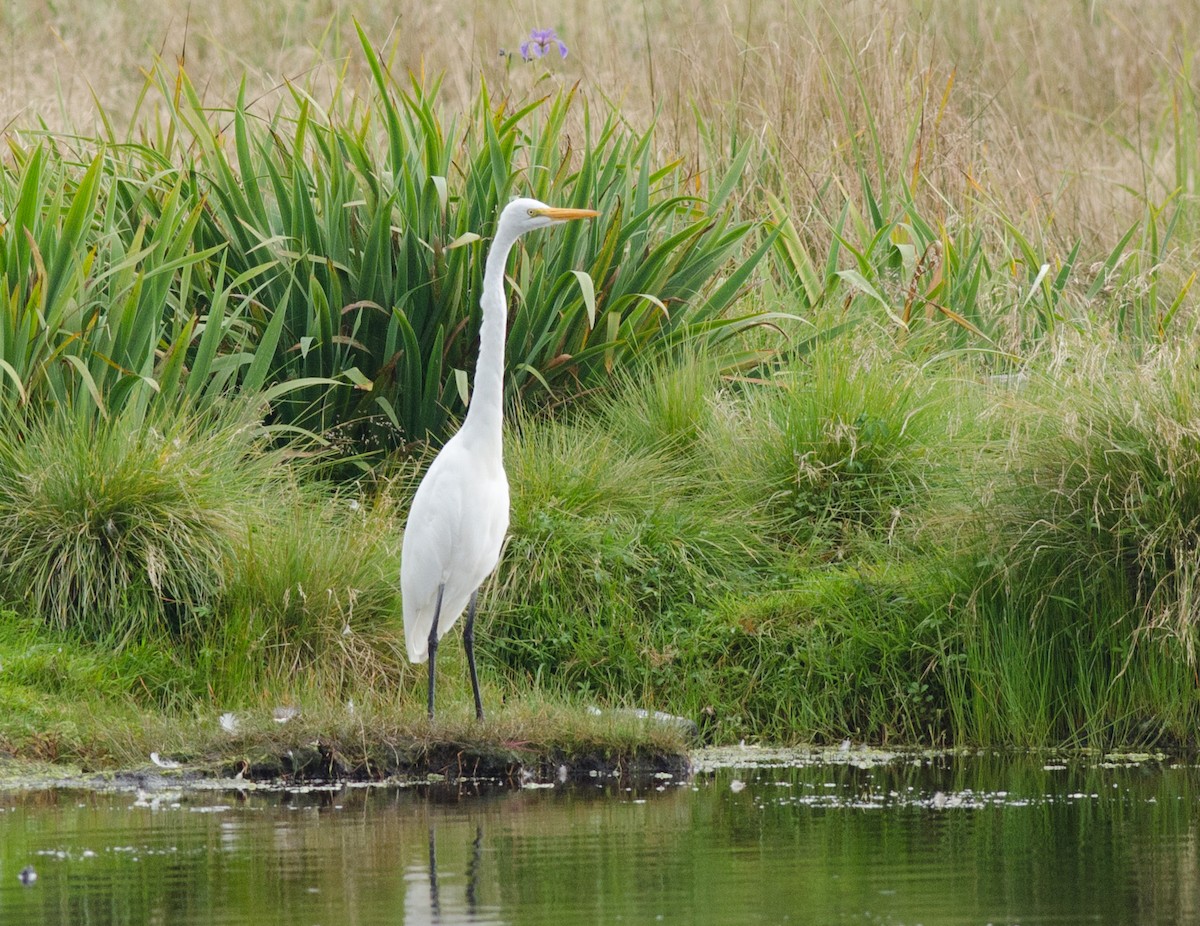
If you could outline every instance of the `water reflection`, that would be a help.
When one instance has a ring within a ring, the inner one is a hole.
[[[454,870],[447,876],[443,871],[442,884],[439,880],[436,826],[431,826],[428,831],[428,862],[426,866],[410,865],[405,872],[406,891],[405,898],[405,923],[418,924],[427,923],[448,926],[459,924],[474,924],[478,926],[500,926],[509,922],[500,916],[499,908],[486,906],[480,902],[480,879],[483,854],[483,826],[477,824],[464,879],[458,879]]]
[[[701,768],[694,780],[512,790],[477,783],[458,787],[336,787],[278,792],[108,794],[62,791],[0,794],[0,923],[339,924],[558,924],[567,922],[822,923],[1176,923],[1200,920],[1200,794],[1196,768],[1167,762],[1057,761],[996,756],[826,756],[822,762],[765,752],[749,754],[737,768]],[[39,873],[36,882],[23,886],[18,875],[28,865]]]

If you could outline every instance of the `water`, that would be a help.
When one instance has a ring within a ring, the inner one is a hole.
[[[822,755],[736,750],[705,759],[692,780],[657,779],[631,788],[600,778],[584,785],[506,789],[491,785],[327,788],[260,792],[223,791],[124,793],[63,790],[0,792],[0,924],[408,924],[752,923],[840,924],[1171,924],[1200,922],[1200,769],[1167,759],[1068,760],[988,755],[922,757],[849,751]],[[38,878],[23,885],[18,873],[31,864]]]

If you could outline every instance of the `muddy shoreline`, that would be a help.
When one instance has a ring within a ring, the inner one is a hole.
[[[142,767],[98,768],[25,759],[14,755],[0,757],[0,790],[38,790],[50,788],[73,788],[105,791],[277,787],[346,783],[410,784],[485,781],[501,786],[520,787],[536,784],[581,783],[602,779],[628,783],[653,780],[656,776],[687,777],[693,773],[692,759],[687,753],[642,752],[626,754],[502,751],[450,743],[401,748],[382,744],[351,757],[320,741],[273,751],[257,750],[238,755],[184,759],[155,756]]]

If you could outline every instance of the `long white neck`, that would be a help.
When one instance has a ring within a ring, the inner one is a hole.
[[[499,225],[486,260],[481,300],[482,316],[480,332],[480,343],[471,398],[462,430],[470,434],[472,438],[493,445],[496,453],[500,452],[503,415],[503,380],[507,311],[504,284],[506,262],[517,236]]]

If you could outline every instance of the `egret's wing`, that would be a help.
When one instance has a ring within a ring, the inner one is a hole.
[[[508,524],[510,496],[502,462],[477,454],[469,442],[451,439],[435,459],[414,496],[403,540],[401,574],[406,643],[411,661],[421,662],[426,658],[428,637],[437,605],[438,586],[445,586],[438,621],[438,638],[451,629],[475,591],[495,567]]]
[[[451,573],[458,526],[461,522],[463,500],[460,481],[455,478],[451,449],[449,443],[429,468],[413,499],[403,537],[401,568],[401,586],[406,642],[411,662],[421,662],[426,658],[427,638],[433,620],[439,586],[444,584]],[[443,615],[448,616],[447,602],[443,601]]]

